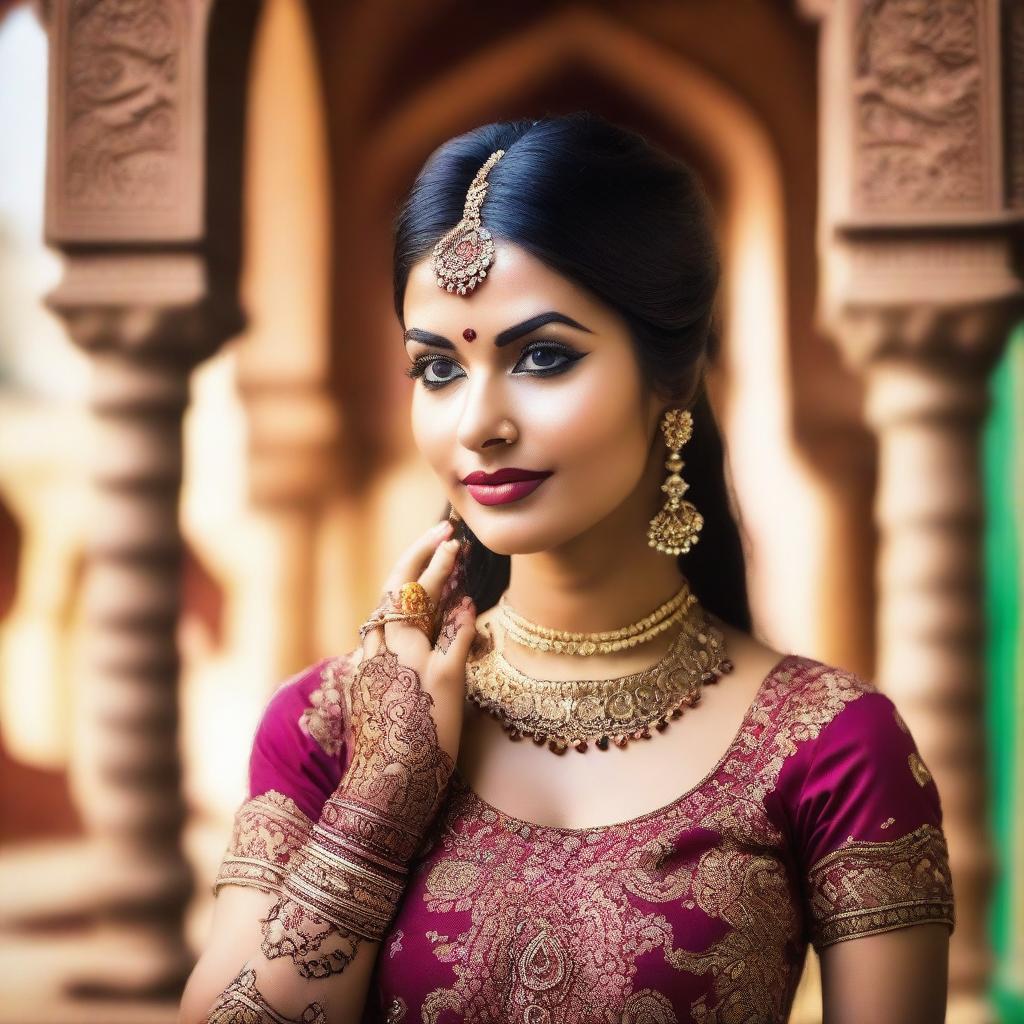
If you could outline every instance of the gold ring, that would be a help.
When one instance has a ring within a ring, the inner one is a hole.
[[[431,598],[421,583],[415,581],[402,584],[398,591],[397,599],[394,603],[399,612],[411,614],[432,616],[435,610]]]

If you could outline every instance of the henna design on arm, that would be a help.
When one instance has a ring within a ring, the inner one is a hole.
[[[329,1024],[326,1012],[319,1002],[310,1002],[298,1020],[286,1017],[273,1010],[256,987],[256,971],[246,965],[217,999],[206,1019],[205,1024],[279,1024]]]
[[[433,697],[422,688],[418,672],[400,663],[393,652],[383,645],[375,655],[359,664],[349,694],[353,755],[343,780],[325,804],[307,842],[292,857],[281,887],[281,897],[264,920],[262,953],[269,960],[289,956],[303,978],[320,978],[341,972],[354,959],[361,940],[378,941],[385,934],[406,886],[407,868],[439,808],[454,767],[454,761],[439,745],[432,715]]]
[[[263,920],[261,951],[268,960],[288,956],[297,967],[299,975],[308,980],[323,978],[340,973],[355,958],[361,938],[354,933],[325,921],[302,905],[286,897],[282,897],[274,905]]]

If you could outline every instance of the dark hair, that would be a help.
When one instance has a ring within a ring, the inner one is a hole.
[[[562,116],[486,124],[449,140],[431,154],[403,202],[394,224],[394,303],[404,330],[403,299],[411,269],[461,217],[468,185],[483,163],[498,148],[506,151],[490,172],[481,217],[500,247],[501,240],[516,244],[614,309],[628,322],[644,381],[654,392],[693,411],[694,433],[684,452],[688,495],[705,519],[698,543],[679,559],[680,570],[706,608],[738,629],[751,630],[741,537],[728,500],[723,444],[704,386],[704,371],[719,349],[713,309],[720,273],[714,215],[702,184],[690,166],[653,146],[645,138],[586,111]],[[461,528],[471,543],[466,584],[479,612],[492,606],[509,583],[510,559],[486,549],[464,522]]]

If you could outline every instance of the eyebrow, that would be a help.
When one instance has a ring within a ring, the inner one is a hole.
[[[537,315],[504,330],[495,337],[495,347],[500,348],[513,342],[524,335],[551,323],[560,323],[588,333],[594,333],[591,329],[562,313],[555,311],[549,311]],[[454,351],[456,347],[449,339],[431,332],[415,328],[405,330],[403,343],[414,341],[440,348]]]

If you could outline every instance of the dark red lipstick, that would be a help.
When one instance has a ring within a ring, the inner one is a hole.
[[[462,479],[472,497],[482,505],[498,505],[518,500],[533,492],[551,475],[551,471],[534,471],[510,467],[491,472],[475,471]]]

